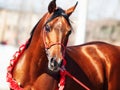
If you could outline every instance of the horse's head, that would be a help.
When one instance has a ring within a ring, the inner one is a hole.
[[[57,70],[58,72],[62,64],[63,58],[65,52],[65,48],[67,44],[68,38],[71,32],[72,28],[69,21],[69,16],[71,15],[75,8],[77,4],[69,9],[68,10],[64,10],[60,8],[58,8],[56,7],[56,3],[55,1],[57,0],[53,0],[53,2],[52,0],[48,7],[49,15],[48,19],[45,24],[43,33],[44,41],[47,57],[49,62],[48,63],[48,68],[52,71],[56,72]]]

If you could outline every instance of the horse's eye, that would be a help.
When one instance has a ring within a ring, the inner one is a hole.
[[[69,33],[66,35],[69,35],[73,32],[71,30],[67,32]]]
[[[50,27],[51,26],[47,25],[46,24],[45,29],[47,32],[50,32]]]

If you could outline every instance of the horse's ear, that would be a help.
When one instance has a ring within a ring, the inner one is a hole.
[[[49,5],[48,8],[49,13],[51,13],[55,11],[56,7],[56,0],[52,0]]]
[[[78,0],[75,5],[67,10],[65,11],[68,16],[70,16],[72,14],[76,7],[78,3]]]

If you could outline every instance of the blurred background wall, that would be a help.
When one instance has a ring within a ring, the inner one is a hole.
[[[120,0],[89,0],[88,7],[87,19],[86,28],[86,38],[85,40],[86,42],[91,41],[102,41],[110,43],[117,45],[120,45],[120,10],[119,12],[120,8]]]

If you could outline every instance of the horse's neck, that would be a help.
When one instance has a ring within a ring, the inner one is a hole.
[[[30,49],[35,48],[37,47],[35,46],[37,46],[42,49],[44,48],[44,43],[43,38],[44,40],[43,35],[44,26],[48,18],[49,14],[50,13],[46,13],[43,17],[37,24],[37,26],[35,26],[35,27],[32,33],[33,33],[32,37],[31,38],[29,48],[32,48]]]
[[[43,40],[42,36],[41,32],[42,33],[44,18],[38,23],[38,24],[35,29],[31,38],[30,43],[28,40],[28,44],[29,44],[27,48],[24,52],[22,56],[21,55],[20,59],[17,64],[16,68],[14,70],[15,74],[14,72],[14,77],[17,78],[21,79],[20,80],[21,83],[23,80],[26,82],[25,79],[28,78],[28,80],[32,80],[29,78],[37,79],[35,78],[39,76],[37,75],[41,75],[39,74],[44,71],[40,70],[40,69],[44,69],[42,66],[46,64],[43,64],[47,62],[46,54],[45,53]],[[25,75],[21,78],[19,78],[19,74],[21,73],[22,73]],[[30,78],[25,76],[26,75],[30,75]],[[29,74],[28,72],[29,70]],[[21,72],[18,72],[19,71]],[[36,74],[33,74],[34,73]]]
[[[47,60],[45,50],[43,39],[42,31],[43,29],[43,23],[44,23],[43,19],[42,19],[37,26],[35,32],[34,30],[33,36],[31,40],[31,42],[27,50],[27,54],[28,52],[27,57],[32,57],[30,58],[31,60],[31,64],[32,62],[36,64],[37,64],[38,68],[41,68],[44,64],[45,66],[44,61],[46,64]]]
[[[28,51],[32,53],[31,54],[33,57],[38,58],[43,58],[45,57],[42,57],[46,55],[45,50],[43,38],[43,33],[44,25],[46,21],[47,14],[43,16],[43,17],[38,23],[33,33],[32,38],[30,42],[30,44],[28,48]],[[35,56],[36,56],[37,57],[35,57]]]

